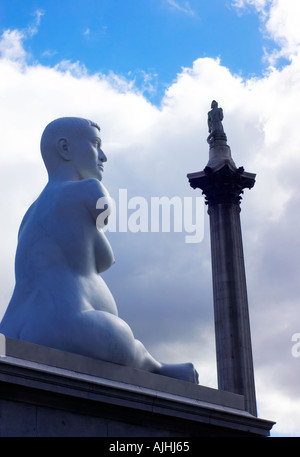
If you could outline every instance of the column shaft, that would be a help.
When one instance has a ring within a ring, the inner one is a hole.
[[[216,343],[218,375],[218,387],[222,390],[234,392],[245,396],[246,409],[253,415],[257,414],[256,409],[255,390],[248,305],[243,249],[242,236],[240,220],[240,205],[233,203],[220,203],[209,206],[211,246],[214,304]]]

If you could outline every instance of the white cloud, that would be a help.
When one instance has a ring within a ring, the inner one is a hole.
[[[136,90],[132,83],[116,75],[89,75],[82,63],[63,62],[54,68],[26,63],[26,53],[22,47],[23,33],[19,31],[5,31],[0,42],[0,94],[1,98],[0,115],[1,130],[0,145],[1,198],[0,205],[2,220],[0,235],[1,244],[0,317],[8,301],[14,284],[13,269],[17,230],[25,209],[38,194],[47,180],[39,152],[39,139],[45,125],[58,116],[75,115],[91,118],[101,124],[104,150],[109,157],[103,178],[113,197],[117,197],[119,188],[127,188],[129,196],[189,196],[202,195],[189,187],[186,174],[203,169],[208,161],[207,128],[207,113],[212,99],[217,99],[225,112],[224,125],[236,164],[258,175],[254,189],[244,193],[241,216],[243,231],[257,388],[258,407],[261,417],[277,421],[274,431],[300,435],[300,420],[297,410],[293,409],[293,424],[288,422],[289,408],[299,403],[297,379],[299,360],[291,356],[291,336],[299,331],[299,283],[297,276],[300,269],[298,236],[300,227],[298,170],[299,162],[297,122],[300,114],[300,57],[296,46],[292,61],[281,70],[274,68],[265,76],[245,81],[233,74],[218,61],[209,58],[197,59],[191,68],[184,68],[167,92],[159,108],[154,106]],[[216,380],[208,219],[205,212],[205,237],[199,245],[186,245],[182,234],[154,234],[108,233],[118,262],[104,276],[116,299],[121,316],[132,326],[134,332],[159,359],[173,361],[191,359],[200,371],[201,383],[214,387]],[[290,34],[287,42],[292,43],[292,29],[285,23],[280,25],[280,34]],[[272,2],[272,26],[275,31],[276,6],[283,9],[283,2]],[[289,23],[289,5],[282,16]],[[262,8],[267,2],[255,3]]]
[[[48,49],[42,52],[42,54],[43,57],[52,57],[56,55],[57,53],[57,51],[49,49]]]
[[[38,28],[40,24],[42,16],[46,13],[42,10],[38,10],[40,9],[36,10],[33,12],[34,19],[33,23],[29,25],[26,29],[26,34],[28,37],[32,37],[38,32]]]
[[[265,35],[276,42],[278,47],[266,52],[265,58],[271,66],[275,66],[281,57],[290,60],[297,56],[299,52],[300,40],[299,18],[300,14],[300,4],[298,0],[234,0],[232,5],[241,11],[246,10],[249,6],[254,8],[259,14],[264,26]]]
[[[174,0],[166,0],[170,7],[185,14],[190,15],[194,15],[196,14],[195,10],[193,10],[189,2],[190,1]]]
[[[23,43],[24,35],[22,31],[16,30],[5,30],[1,38],[0,45],[0,51],[2,58],[12,61],[17,61],[24,60],[26,53],[23,47]]]
[[[270,9],[269,16],[266,25],[268,31],[272,37],[280,46],[280,50],[274,54],[273,58],[278,58],[283,57],[291,59],[298,55],[299,52],[300,40],[299,19],[300,15],[300,3],[296,0],[278,0],[273,3]]]
[[[24,48],[24,41],[31,38],[38,32],[38,28],[40,24],[41,18],[44,14],[44,11],[40,10],[36,10],[33,15],[34,19],[33,23],[26,28],[22,30],[5,30],[1,36],[0,45],[0,55],[2,59],[6,59],[10,61],[16,61],[20,63],[24,63],[27,56],[27,54]]]
[[[265,14],[265,9],[266,11],[267,6],[269,6],[272,1],[273,0],[233,0],[232,3],[234,7],[242,9],[247,8],[247,6],[251,6],[255,7],[258,12]]]

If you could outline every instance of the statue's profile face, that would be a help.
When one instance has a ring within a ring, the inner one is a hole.
[[[80,137],[70,141],[71,159],[80,179],[95,178],[101,181],[104,167],[104,162],[108,161],[101,147],[101,139],[97,128],[88,126],[83,132]]]

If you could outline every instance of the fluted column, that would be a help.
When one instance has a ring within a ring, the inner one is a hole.
[[[244,396],[246,409],[255,416],[257,416],[252,350],[245,269],[240,214],[241,196],[245,188],[252,188],[255,183],[255,174],[245,172],[242,167],[237,168],[232,159],[226,136],[222,131],[217,135],[210,134],[208,139],[210,146],[209,162],[202,172],[187,174],[191,187],[201,189],[206,199],[210,223],[212,271],[216,346],[218,379],[218,386],[220,390],[230,391]]]

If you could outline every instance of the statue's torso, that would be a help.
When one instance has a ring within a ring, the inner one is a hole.
[[[40,314],[43,320],[47,315],[67,319],[70,314],[95,309],[117,314],[116,304],[107,286],[99,274],[111,266],[114,261],[113,253],[109,243],[103,232],[97,229],[95,220],[89,212],[87,203],[93,206],[93,201],[86,201],[92,197],[83,182],[53,186],[47,186],[39,197],[27,212],[20,227],[15,269],[16,273],[16,287],[6,314],[15,313],[14,319],[8,319],[9,323],[14,321],[16,329],[23,319],[23,315],[33,318]],[[4,317],[2,325],[6,325]],[[96,208],[97,198],[94,203]]]

